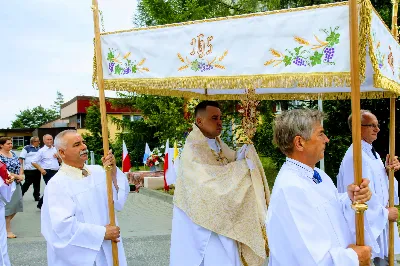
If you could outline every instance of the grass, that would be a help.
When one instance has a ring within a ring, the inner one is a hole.
[[[174,195],[174,191],[175,189],[174,185],[170,185],[169,188],[170,188],[169,191],[165,191],[163,188],[159,189],[156,190],[158,191],[169,194],[170,195]]]

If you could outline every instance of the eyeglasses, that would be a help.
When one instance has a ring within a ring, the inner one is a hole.
[[[368,124],[362,125],[364,124],[360,125],[363,126],[373,128],[380,128],[380,124],[379,123],[377,124]]]

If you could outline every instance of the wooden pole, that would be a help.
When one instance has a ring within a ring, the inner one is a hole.
[[[108,133],[106,111],[104,88],[103,72],[102,63],[101,44],[100,39],[99,16],[98,4],[97,0],[92,0],[93,19],[94,23],[95,42],[96,56],[97,82],[99,93],[99,101],[101,116],[102,132],[103,144],[104,156],[107,156],[109,150]],[[112,181],[111,172],[106,170],[106,175],[107,191],[108,199],[109,215],[110,225],[115,226],[115,214],[113,198]],[[117,243],[112,241],[111,244],[112,244],[113,266],[119,266],[118,254],[118,250]]]
[[[390,145],[389,143],[390,149],[389,148],[390,161],[395,155],[395,112],[396,108],[395,106],[396,102],[396,98],[392,97],[390,100]],[[389,266],[394,266],[394,230],[395,222],[389,222],[389,251],[388,256],[389,262]],[[392,33],[395,39],[398,39],[397,21],[398,7],[398,0],[392,0],[393,7],[392,14]],[[389,169],[389,207],[394,207],[394,171]]]
[[[361,147],[361,128],[360,105],[360,79],[359,58],[358,17],[358,11],[357,0],[350,0],[349,4],[350,32],[350,46],[351,68],[351,92],[352,114],[352,128],[353,148],[354,180],[354,184],[359,185],[362,183],[362,170]],[[367,204],[359,204],[355,201],[352,206],[356,213],[356,245],[364,245],[364,212],[367,208]]]
[[[390,147],[389,151],[390,155],[390,161],[395,155],[395,104],[396,98],[391,98],[390,101]],[[395,222],[389,222],[389,252],[388,257],[390,266],[394,266],[394,230]],[[394,172],[393,170],[389,170],[389,207],[394,207]]]

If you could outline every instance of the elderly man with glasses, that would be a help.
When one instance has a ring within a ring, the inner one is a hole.
[[[34,189],[33,194],[35,201],[39,201],[40,197],[40,192],[41,172],[32,165],[32,162],[37,154],[39,150],[40,141],[38,137],[36,136],[30,138],[30,145],[25,146],[21,152],[19,156],[19,160],[21,165],[23,165],[23,172],[25,175],[25,181],[22,187],[22,194],[23,196],[32,184]]]
[[[391,158],[387,154],[384,166],[381,156],[375,150],[372,144],[375,141],[380,130],[380,126],[375,115],[367,110],[361,110],[361,126],[362,148],[362,176],[368,177],[371,180],[369,186],[373,194],[372,197],[375,197],[381,205],[380,214],[377,216],[367,209],[366,215],[377,217],[374,222],[376,228],[382,228],[377,239],[380,249],[379,253],[373,253],[374,265],[388,265],[387,259],[389,246],[388,241],[389,230],[388,229],[388,221],[395,222],[398,217],[398,210],[394,207],[388,207],[388,203],[389,195],[388,191],[389,187],[388,183],[388,170],[392,168],[395,172],[400,169],[400,164],[397,157]],[[338,192],[345,192],[348,185],[353,183],[354,178],[353,157],[353,147],[351,145],[345,155],[342,161],[337,179]],[[395,226],[395,254],[400,254],[400,241],[398,233],[397,226]],[[399,204],[397,181],[395,179],[395,205]],[[352,124],[352,117],[350,114],[348,121],[350,129]]]

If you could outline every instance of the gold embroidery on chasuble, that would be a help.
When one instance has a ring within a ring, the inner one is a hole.
[[[232,150],[218,138],[216,139],[221,149],[217,152],[212,150],[202,132],[194,125],[193,130],[188,136],[182,153],[180,165],[177,175],[174,199],[174,204],[188,215],[193,222],[209,230],[232,239],[238,243],[239,251],[243,265],[255,266],[263,265],[267,255],[267,241],[265,233],[265,218],[270,195],[264,172],[254,147],[250,147],[246,155],[253,162],[255,169],[250,171],[245,160],[236,161],[236,152]]]

